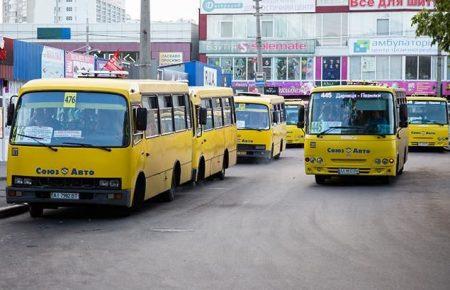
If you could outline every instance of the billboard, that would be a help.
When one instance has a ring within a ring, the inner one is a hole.
[[[81,71],[91,71],[95,70],[95,60],[94,56],[87,55],[68,52],[66,54],[66,77],[71,78],[71,77],[75,77],[78,72]]]
[[[64,78],[65,74],[64,73],[65,68],[64,57],[64,51],[60,49],[44,46],[42,54],[42,78]]]
[[[252,41],[236,41],[230,40],[228,41],[200,41],[200,47],[199,49],[200,53],[211,54],[217,53],[222,54],[226,53],[233,54],[235,53],[240,54],[255,54],[257,51],[256,42]],[[299,54],[313,54],[315,51],[315,42],[312,40],[286,40],[284,41],[264,41],[262,45],[262,50],[264,54],[292,53]]]
[[[431,39],[427,38],[417,38],[395,37],[381,37],[379,38],[359,38],[349,39],[349,50],[350,55],[437,55],[437,46],[431,46]]]
[[[253,0],[200,0],[200,14],[251,14],[255,13],[254,2]],[[262,13],[284,13],[307,12],[315,12],[315,0],[265,0],[261,2],[262,9]]]

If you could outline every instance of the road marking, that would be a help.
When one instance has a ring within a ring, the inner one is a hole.
[[[151,231],[158,232],[167,233],[165,232],[169,233],[173,233],[188,232],[194,232],[194,230],[192,229],[167,229],[161,228],[163,229],[151,229]]]

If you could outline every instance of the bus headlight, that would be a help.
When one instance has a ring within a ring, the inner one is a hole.
[[[382,164],[381,163],[381,159],[377,158],[376,160],[375,158],[375,163],[378,165]]]
[[[121,184],[120,179],[103,179],[99,180],[99,185],[100,187],[111,188],[119,188]]]
[[[323,164],[323,159],[320,157],[317,158],[317,163],[321,164],[322,162]]]
[[[113,188],[119,188],[120,186],[120,181],[116,179],[111,180],[109,182],[109,186]]]
[[[14,180],[14,184],[19,185],[23,185],[24,183],[24,182],[23,178],[19,177],[16,177]]]
[[[26,185],[27,185],[31,186],[32,184],[32,179],[30,178],[24,178],[23,180],[23,184]]]
[[[99,186],[102,187],[109,187],[109,180],[100,180],[99,182]]]
[[[31,178],[23,177],[14,177],[13,181],[14,185],[16,185],[23,186],[23,185],[27,186],[31,186],[32,184],[32,180]]]
[[[255,150],[265,150],[266,148],[266,146],[264,145],[256,145],[254,146]]]
[[[389,161],[388,160],[387,158],[384,158],[382,161],[383,164],[386,165],[387,165]]]
[[[311,163],[315,163],[316,159],[313,157],[311,157],[310,160]]]

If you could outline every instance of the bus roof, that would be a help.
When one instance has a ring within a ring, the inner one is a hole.
[[[175,92],[186,93],[188,92],[188,88],[187,84],[178,82],[151,80],[138,80],[94,78],[63,78],[61,79],[43,79],[33,80],[25,84],[20,90],[20,94],[35,91],[49,91],[53,90],[70,91],[81,91],[104,92],[121,94],[128,97],[130,93],[160,93]]]
[[[284,97],[276,95],[262,95],[260,96],[237,96],[235,97],[235,101],[239,103],[247,103],[260,104],[264,104],[266,105],[284,103],[285,100]]]
[[[219,87],[191,86],[193,87],[189,87],[190,94],[196,97],[200,97],[200,98],[205,97],[209,97],[216,96],[214,97],[229,96],[233,96],[233,91],[231,88],[225,87]]]
[[[448,99],[439,97],[421,96],[411,96],[406,98],[408,99],[406,100],[411,101],[434,101],[447,102],[447,100]]]
[[[323,92],[348,91],[366,91],[387,92],[404,91],[403,89],[396,89],[389,87],[385,86],[369,85],[340,85],[338,86],[333,86],[321,87],[313,88],[311,93]]]

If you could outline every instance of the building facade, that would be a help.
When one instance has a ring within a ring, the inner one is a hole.
[[[350,81],[376,81],[403,88],[410,94],[426,94],[435,95],[437,91],[437,48],[432,46],[430,38],[415,38],[415,28],[411,26],[411,19],[421,8],[432,9],[431,1],[407,0],[388,1],[384,0],[363,1],[351,0],[265,0],[260,3],[263,7],[261,25],[263,41],[263,70],[265,74],[267,87],[277,87],[283,96],[300,96],[307,95],[313,86],[340,84]],[[256,54],[256,25],[252,0],[202,0],[199,19],[200,41],[200,60],[222,67],[225,74],[229,74],[232,79],[232,86],[237,90],[255,90]],[[450,59],[446,55],[442,59],[442,79],[450,82]]]
[[[86,23],[88,18],[90,23],[116,23],[125,22],[127,19],[124,0],[3,0],[3,23],[47,23],[61,24]]]

